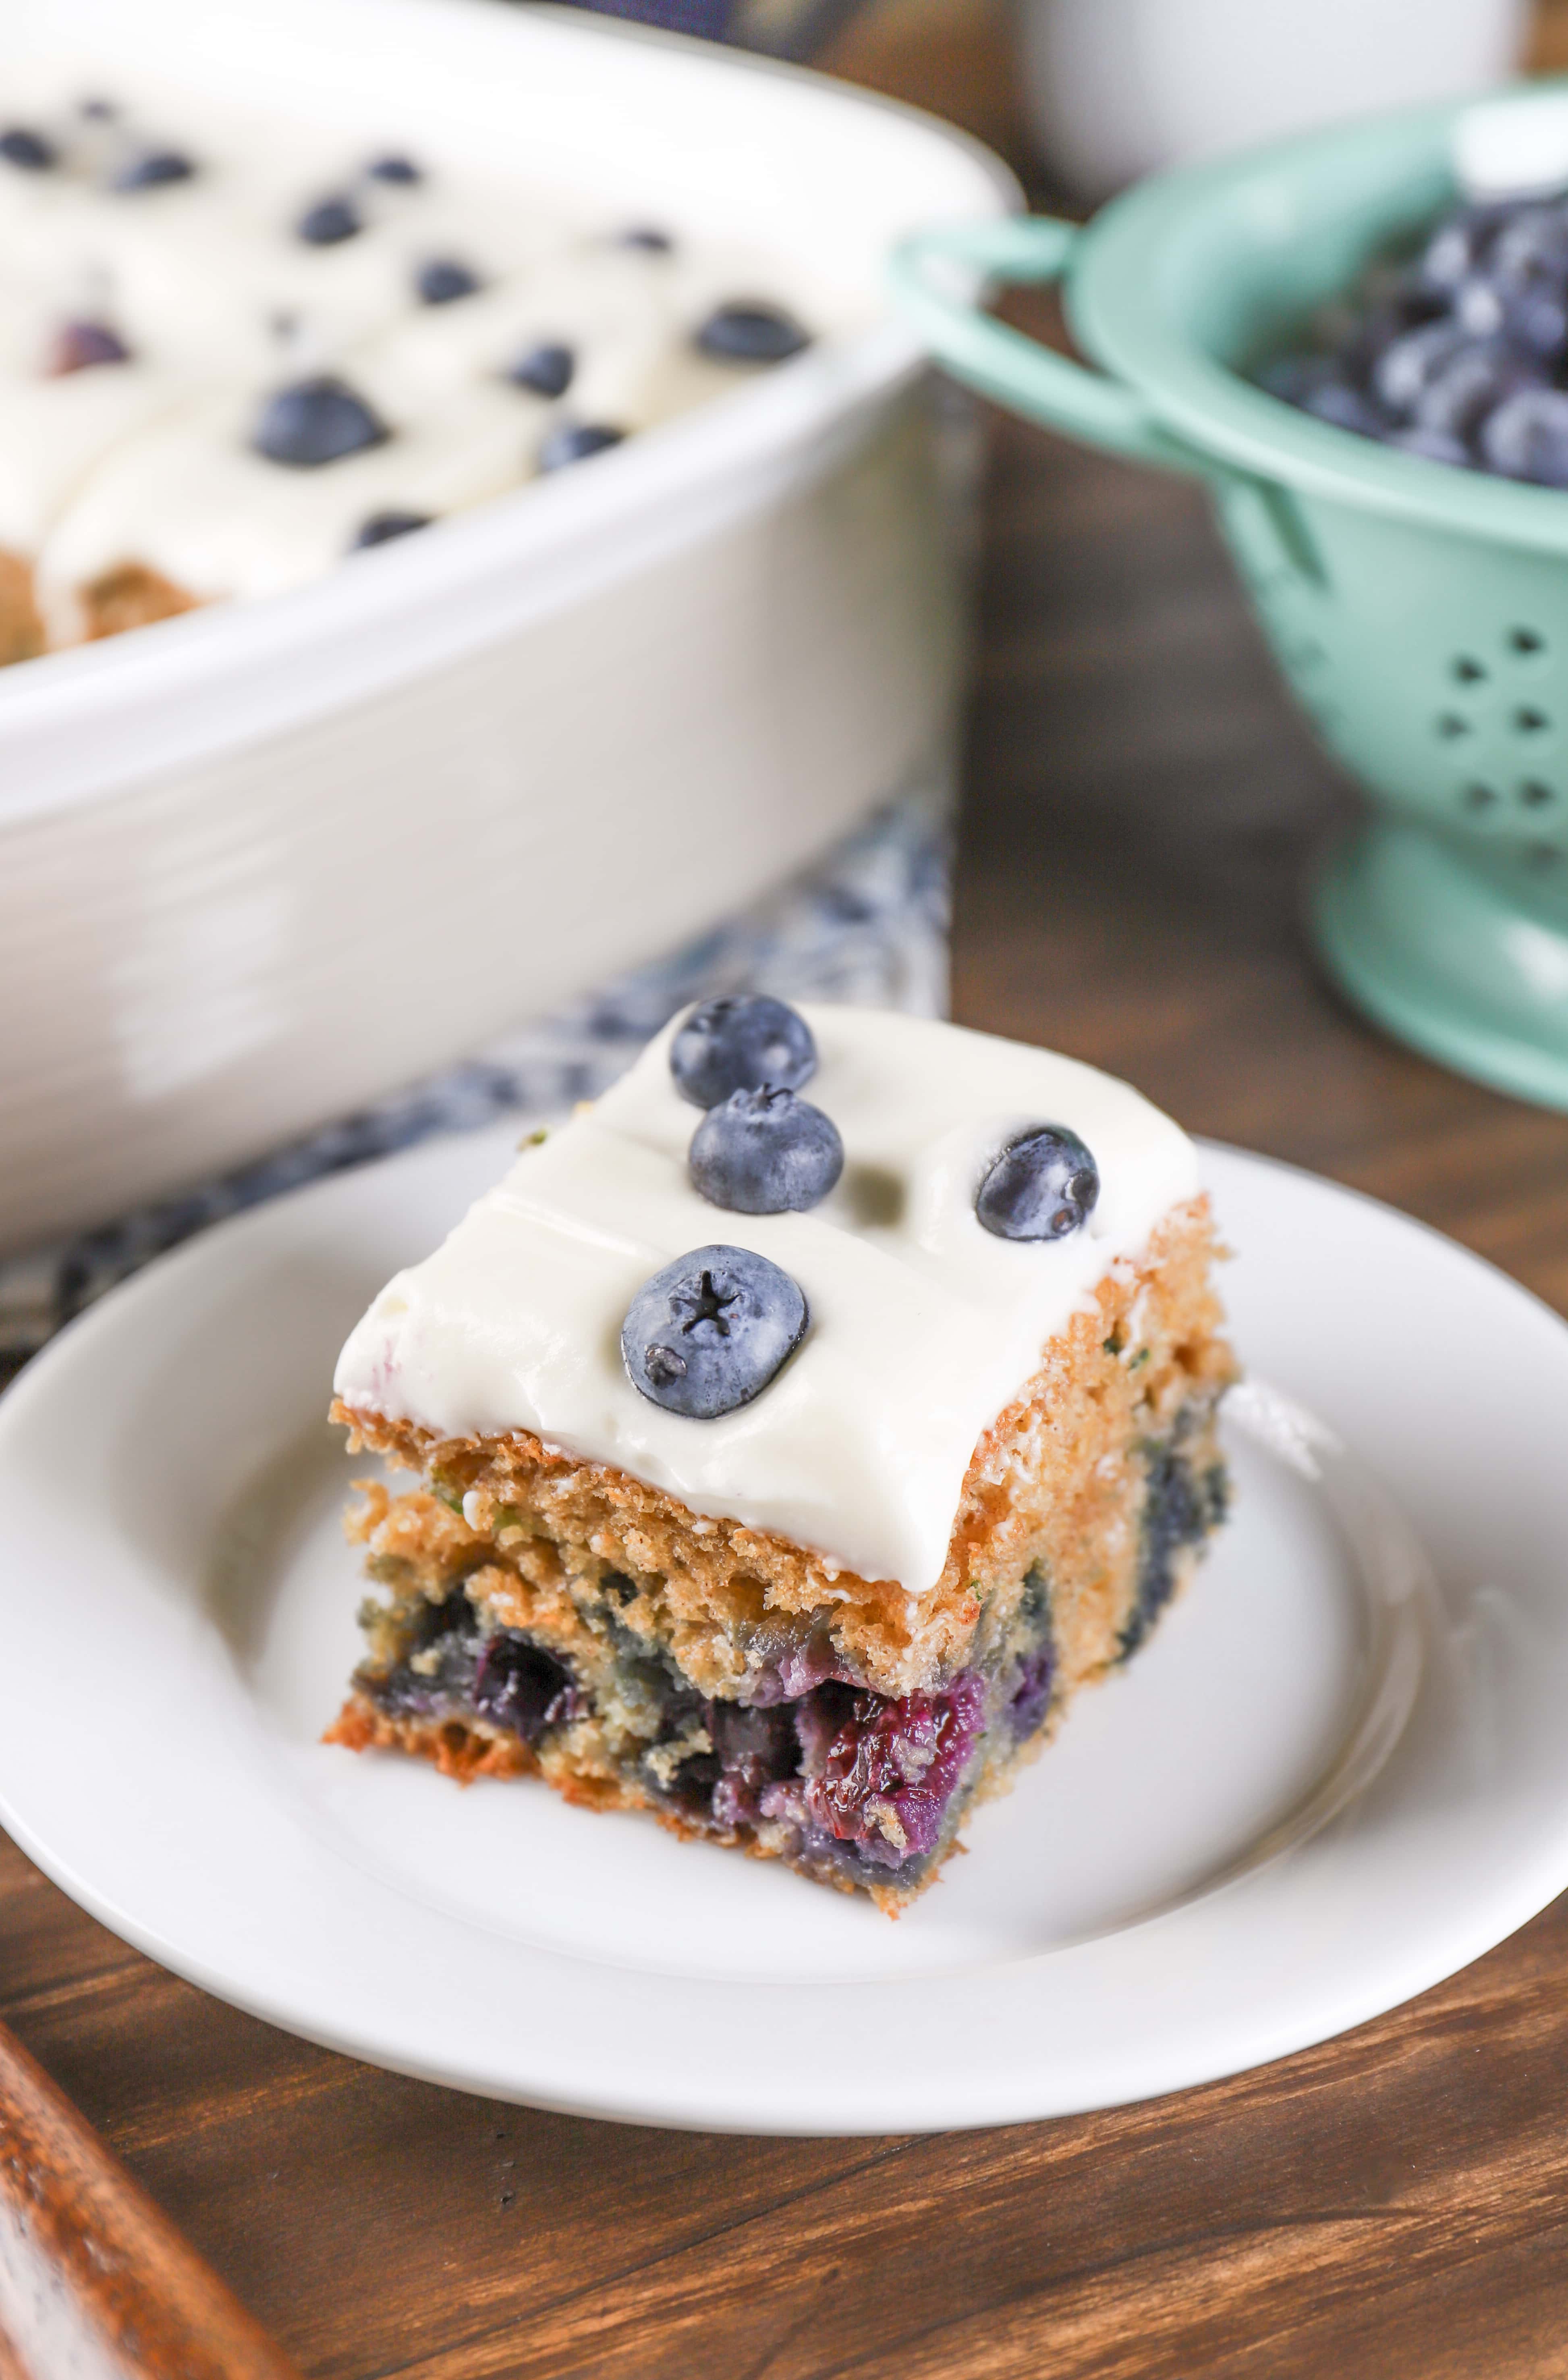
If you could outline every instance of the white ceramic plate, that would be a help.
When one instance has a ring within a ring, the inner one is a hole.
[[[901,2131],[1040,2117],[1130,2100],[1245,2068],[1330,2035],[1427,1987],[1508,1934],[1568,1883],[1568,1329],[1500,1274],[1393,1212],[1291,1170],[1216,1148],[1207,1168],[1237,1259],[1225,1277],[1236,1339],[1258,1380],[1230,1426],[1237,1511],[1195,1588],[1128,1671],[1084,1698],[1014,1795],[977,1815],[967,1856],[899,1924],[776,1868],[669,1838],[646,1819],[577,1813],[528,1782],[457,1789],[421,1767],[320,1746],[355,1654],[358,1570],[335,1521],[351,1469],[320,1418],[337,1343],[385,1276],[428,1247],[501,1165],[513,1135],[486,1134],[317,1185],[212,1232],[118,1291],[31,1365],[0,1406],[0,1815],[32,1858],[105,1924],[177,1972],[283,2026],[387,2066],[491,2095],[628,2119],[761,2131]]]

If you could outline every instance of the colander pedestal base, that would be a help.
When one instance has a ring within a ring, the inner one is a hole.
[[[1568,901],[1531,882],[1526,861],[1500,849],[1496,865],[1477,861],[1417,826],[1378,820],[1366,825],[1332,855],[1313,889],[1311,914],[1316,944],[1335,981],[1355,1003],[1395,1036],[1460,1073],[1537,1104],[1568,1110]]]

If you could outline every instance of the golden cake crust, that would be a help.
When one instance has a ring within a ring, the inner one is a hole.
[[[36,657],[45,650],[45,634],[35,601],[32,571],[25,557],[0,548],[0,666]]]
[[[83,641],[98,640],[200,608],[201,601],[143,563],[127,562],[103,572],[78,590],[77,601],[80,610]]]

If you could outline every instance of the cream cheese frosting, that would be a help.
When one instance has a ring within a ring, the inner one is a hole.
[[[454,1436],[526,1429],[572,1457],[606,1463],[667,1491],[694,1511],[780,1534],[865,1578],[895,1581],[918,1597],[940,1579],[964,1476],[977,1439],[1037,1367],[1043,1347],[1083,1307],[1113,1262],[1140,1254],[1163,1216],[1199,1189],[1196,1152],[1182,1130],[1131,1087],[1076,1061],[958,1027],[865,1009],[805,1007],[820,1064],[802,1094],[834,1119],[847,1152],[839,1185],[811,1212],[752,1217],[714,1207],[688,1181],[686,1151],[701,1113],[679,1094],[669,1069],[672,1025],[601,1100],[524,1152],[434,1254],[392,1281],[348,1339],[336,1370],[335,1391],[346,1404]],[[811,1321],[801,1348],[754,1402],[715,1420],[691,1420],[651,1404],[632,1385],[620,1356],[620,1326],[635,1291],[676,1256],[715,1243],[753,1249],[784,1269],[806,1293]],[[1062,1241],[1026,1244],[993,1237],[975,1219],[975,1190],[1004,1145],[1026,1124],[1066,1124],[1087,1144],[1099,1167],[1101,1195],[1086,1227]]]
[[[845,325],[860,310],[838,292],[802,289],[790,266],[719,237],[626,242],[626,214],[412,146],[413,165],[390,179],[375,164],[404,145],[365,133],[300,129],[148,87],[84,104],[94,79],[64,62],[6,95],[12,127],[48,148],[46,166],[0,157],[0,548],[33,565],[52,643],[73,642],[89,622],[83,594],[103,573],[142,566],[198,601],[279,592],[335,566],[374,514],[439,518],[528,482],[556,422],[633,433],[742,384],[755,367],[699,353],[694,335],[718,303],[758,301],[799,316],[814,336]],[[248,432],[267,393],[327,373],[346,381],[384,419],[391,435],[380,449],[299,469],[256,455]],[[128,358],[51,376],[51,342],[65,322],[98,323],[114,334]],[[514,377],[520,358],[542,344],[570,350],[569,384],[542,395]],[[115,185],[136,156],[165,147],[191,167],[183,176],[131,191]],[[299,226],[322,200],[345,206],[356,228],[344,237],[305,239]],[[428,267],[451,264],[472,279],[468,293],[431,303],[422,285]]]
[[[132,555],[199,600],[277,594],[321,575],[353,549],[358,532],[378,515],[401,511],[433,519],[509,490],[531,472],[529,454],[544,408],[505,390],[476,387],[453,395],[434,416],[392,418],[392,437],[315,473],[285,472],[251,450],[247,434],[258,399],[229,396],[168,422],[103,457],[43,543],[36,569],[36,597],[53,636],[63,644],[79,634],[77,589]]]

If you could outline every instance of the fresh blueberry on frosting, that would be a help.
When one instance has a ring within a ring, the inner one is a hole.
[[[1101,1184],[1094,1158],[1080,1138],[1063,1125],[1036,1124],[1016,1135],[987,1172],[977,1195],[974,1209],[982,1225],[995,1236],[1021,1242],[1063,1239],[1080,1228],[1095,1208]]]
[[[113,328],[99,320],[71,320],[61,325],[51,341],[44,368],[45,377],[61,377],[86,369],[128,361],[131,351]]]
[[[37,172],[51,170],[58,162],[58,152],[54,143],[40,133],[29,128],[15,125],[0,132],[0,158],[23,171]]]
[[[823,1111],[789,1090],[766,1086],[758,1090],[740,1089],[706,1113],[692,1137],[688,1170],[694,1188],[713,1204],[739,1213],[764,1214],[809,1210],[829,1194],[840,1176],[844,1160],[843,1144],[836,1126]]]
[[[371,515],[363,522],[353,539],[351,550],[368,549],[404,536],[430,525],[431,516],[413,511],[392,508]]]
[[[769,1385],[804,1335],[809,1317],[805,1295],[787,1272],[753,1250],[712,1244],[679,1257],[653,1276],[634,1296],[621,1327],[621,1348],[628,1376],[642,1396],[667,1410],[695,1419],[716,1419],[752,1402]]]
[[[575,371],[575,357],[571,347],[559,343],[542,343],[525,351],[509,369],[506,377],[513,383],[549,399],[554,399],[563,395],[571,383]]]
[[[297,468],[314,468],[385,443],[392,433],[371,407],[338,377],[323,373],[280,389],[265,399],[251,433],[253,450],[277,463]]]
[[[459,261],[449,257],[428,260],[417,270],[415,280],[416,293],[421,303],[430,307],[449,304],[478,291],[483,285],[478,275]]]
[[[137,152],[110,176],[109,188],[116,193],[127,194],[171,185],[191,178],[196,171],[195,164],[186,153],[171,148],[152,148]]]
[[[543,439],[537,452],[537,468],[541,473],[549,473],[589,457],[621,443],[626,431],[609,425],[587,423],[558,423]]]
[[[423,171],[412,159],[403,153],[388,153],[373,159],[365,169],[368,176],[388,185],[407,187],[418,184],[424,179]]]
[[[759,301],[733,301],[718,306],[694,332],[694,344],[701,353],[724,362],[777,363],[795,355],[811,343],[809,334],[783,310]]]
[[[805,1020],[784,1002],[766,995],[722,995],[699,1003],[684,1020],[671,1041],[669,1063],[681,1096],[706,1110],[717,1106],[739,1090],[800,1089],[815,1071],[818,1052]]]
[[[295,234],[302,242],[313,246],[337,245],[357,236],[363,229],[362,219],[350,200],[341,194],[324,198],[311,205],[296,222]]]

